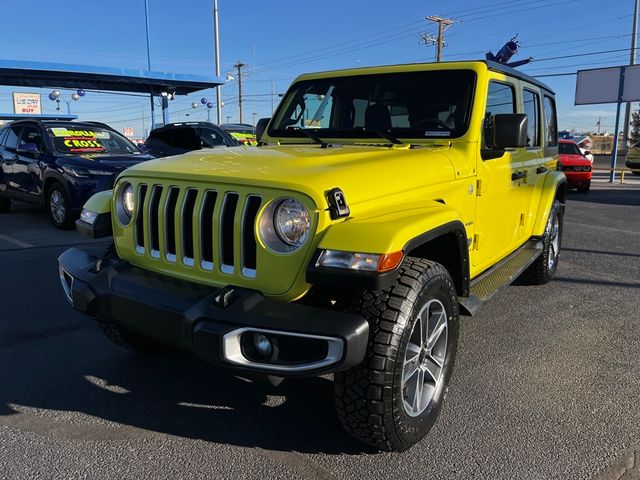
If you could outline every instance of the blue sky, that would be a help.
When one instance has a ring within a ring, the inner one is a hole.
[[[233,73],[233,65],[238,59],[247,64],[243,86],[245,123],[271,114],[272,84],[276,93],[285,91],[292,79],[304,72],[341,68],[434,60],[434,47],[419,44],[421,32],[435,33],[435,26],[423,18],[429,15],[447,16],[457,21],[446,33],[445,60],[483,58],[486,51],[499,49],[516,32],[522,44],[520,54],[513,60],[533,56],[537,61],[521,69],[532,75],[549,75],[628,62],[634,0],[612,0],[604,3],[600,0],[450,0],[446,2],[427,2],[415,0],[397,0],[393,2],[354,0],[311,2],[280,0],[276,2],[219,0],[222,74]],[[53,2],[42,0],[2,0],[3,27],[0,31],[0,58],[8,59],[136,68],[146,68],[147,62],[143,0],[122,0],[71,2]],[[149,0],[151,70],[208,75],[214,72],[212,0],[193,0],[185,1]],[[150,125],[149,100],[144,98],[90,93],[70,107],[81,119],[106,121],[118,129],[133,127],[140,136]],[[594,130],[598,117],[602,117],[602,130],[613,130],[615,106],[573,106],[575,75],[541,78],[557,92],[561,129]],[[171,103],[171,121],[207,119],[205,108],[191,109],[190,104],[204,96],[214,99],[213,91],[180,98]],[[237,82],[234,78],[223,87],[223,120],[238,121]],[[12,112],[11,91],[34,91],[34,89],[0,87],[0,112]],[[42,90],[45,113],[54,113],[56,104],[47,99],[48,90]],[[566,55],[580,55],[564,59],[551,59]],[[72,91],[63,91],[63,98],[68,99]],[[613,50],[605,54],[590,53]],[[215,120],[215,108],[210,117]]]

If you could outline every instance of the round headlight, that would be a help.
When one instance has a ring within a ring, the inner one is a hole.
[[[131,184],[127,184],[122,190],[122,202],[123,210],[130,219],[132,217],[135,207],[135,198],[134,189]]]
[[[291,246],[296,247],[303,245],[309,234],[311,227],[311,221],[309,213],[305,206],[298,201],[290,198],[284,200],[279,204],[274,213],[274,224],[276,232],[281,241]]]

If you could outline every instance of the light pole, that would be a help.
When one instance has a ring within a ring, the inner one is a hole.
[[[51,101],[55,101],[57,103],[56,110],[60,113],[60,102],[63,101],[67,104],[67,114],[71,116],[71,110],[70,105],[72,102],[68,100],[61,98],[61,92],[57,89],[49,93],[48,97]],[[71,95],[71,101],[78,101],[81,97],[85,96],[86,92],[83,89],[79,89]]]
[[[216,77],[220,78],[220,62],[219,39],[218,7],[218,0],[214,0],[214,32],[215,54],[215,69]],[[220,125],[222,118],[222,108],[221,87],[219,84],[216,88],[216,102],[217,120],[217,124]]]

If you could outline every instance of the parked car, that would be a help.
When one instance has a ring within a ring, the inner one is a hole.
[[[140,350],[162,343],[192,351],[207,361],[247,374],[281,378],[334,374],[336,412],[345,429],[360,440],[382,450],[405,450],[423,438],[432,427],[445,399],[458,347],[459,314],[472,315],[501,288],[520,277],[523,283],[544,284],[553,279],[559,261],[567,179],[557,168],[557,119],[553,92],[537,79],[492,61],[471,61],[374,67],[304,75],[294,80],[271,120],[259,121],[262,146],[228,151],[222,148],[143,163],[121,173],[112,193],[95,194],[85,207],[81,230],[96,238],[112,228],[116,248],[100,258],[75,247],[58,257],[61,287],[71,306],[96,320],[111,341]],[[517,314],[518,302],[509,307]]]
[[[589,191],[592,177],[592,166],[591,162],[581,151],[575,142],[561,139],[559,142],[559,156],[558,169],[563,172],[567,178],[568,188],[575,188],[578,192],[585,193]]]
[[[143,153],[126,138],[105,124],[94,122],[49,121],[28,119],[11,122],[0,130],[0,212],[7,213],[14,199],[46,206],[51,220],[55,226],[62,229],[71,228],[84,203],[95,193],[112,188],[117,174],[131,166],[154,157]]]
[[[640,141],[631,146],[628,150],[625,164],[627,168],[632,169],[635,175],[640,175]]]
[[[182,122],[168,124],[151,131],[149,136],[145,143],[145,151],[149,152],[157,157],[163,157],[181,154],[189,151],[228,146],[237,146],[238,142],[233,139],[229,134],[218,127],[208,122]]]
[[[251,125],[245,124],[224,124],[220,127],[227,132],[237,141],[241,144],[245,145],[256,146],[258,143],[255,132],[255,127]]]

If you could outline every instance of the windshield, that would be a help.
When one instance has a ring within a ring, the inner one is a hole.
[[[574,143],[570,143],[560,142],[559,145],[559,154],[577,155],[581,155],[582,154],[578,146]]]
[[[377,137],[369,132],[386,132],[398,138],[453,138],[463,135],[468,127],[476,73],[466,70],[440,70],[399,73],[339,77],[302,81],[293,85],[283,100],[269,131],[271,137],[307,137],[299,129],[312,129],[317,136],[333,138],[366,138]]]
[[[131,154],[140,153],[139,149],[131,142],[122,136],[113,131],[93,126],[67,126],[65,127],[51,127],[47,128],[47,132],[53,142],[56,151],[69,154],[81,154],[85,153],[102,154]]]

